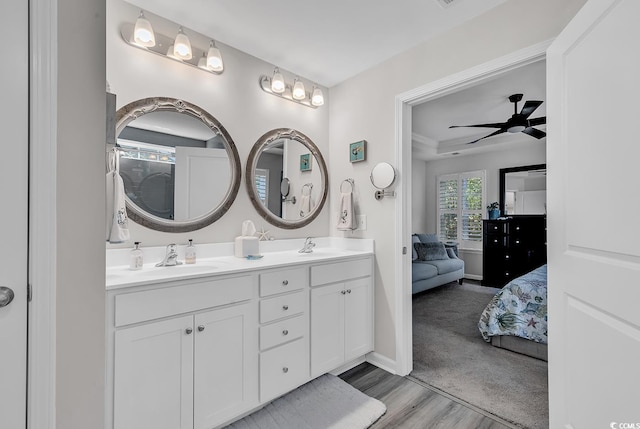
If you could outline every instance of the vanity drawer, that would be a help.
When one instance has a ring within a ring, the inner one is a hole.
[[[270,325],[260,327],[260,349],[264,350],[304,336],[307,334],[307,315],[301,315],[296,317],[283,320]]]
[[[305,337],[292,342],[260,354],[260,401],[263,402],[271,399],[299,386],[308,380],[309,374],[309,366],[308,343]]]
[[[311,286],[315,286],[325,284],[339,282],[355,278],[371,276],[372,272],[372,265],[371,258],[367,258],[350,261],[314,266],[311,267]]]
[[[263,297],[277,294],[301,289],[307,285],[307,268],[297,268],[293,269],[283,270],[260,274],[260,296]]]
[[[306,312],[308,305],[306,297],[308,295],[303,291],[293,293],[266,299],[263,299],[260,303],[260,323],[265,323],[296,314]]]
[[[251,276],[241,276],[237,277],[217,280],[211,280],[195,283],[117,295],[115,299],[115,326],[117,327],[199,310],[249,300],[253,295],[253,281]]]

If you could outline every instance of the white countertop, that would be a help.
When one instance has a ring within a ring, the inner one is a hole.
[[[312,253],[297,253],[304,243],[304,239],[295,239],[260,242],[260,251],[263,257],[259,259],[250,260],[233,256],[233,243],[197,244],[197,264],[185,264],[168,267],[155,267],[156,263],[162,260],[166,246],[143,248],[145,262],[142,270],[135,271],[129,270],[129,261],[130,249],[107,249],[106,289],[110,290],[217,275],[241,273],[256,270],[303,264],[311,262],[321,262],[374,254],[374,244],[372,239],[348,239],[336,237],[313,238],[316,245]],[[178,248],[179,261],[184,261],[184,244]]]

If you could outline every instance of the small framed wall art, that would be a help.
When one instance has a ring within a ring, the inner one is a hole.
[[[308,154],[301,154],[300,157],[300,171],[311,171],[311,158],[310,153],[306,153]]]
[[[366,159],[366,140],[362,140],[357,142],[351,143],[349,147],[350,161],[351,163],[363,161]]]

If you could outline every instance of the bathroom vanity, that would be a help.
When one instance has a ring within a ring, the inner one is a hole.
[[[124,250],[108,250],[107,287],[107,396],[106,427],[116,429],[162,428],[205,429],[219,427],[255,410],[272,400],[323,374],[360,363],[373,348],[373,241],[335,238],[317,239],[317,246],[311,254],[297,253],[304,240],[285,240],[261,243],[262,259],[250,260],[234,257],[230,244],[199,246],[198,264],[172,267],[154,267],[159,249],[145,249],[148,262],[141,271],[129,271],[123,263]]]

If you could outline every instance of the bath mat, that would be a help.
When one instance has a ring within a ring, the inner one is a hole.
[[[386,406],[378,400],[370,397],[333,375],[326,374],[273,401],[254,413],[228,426],[229,429],[348,429],[368,428],[386,412]]]

